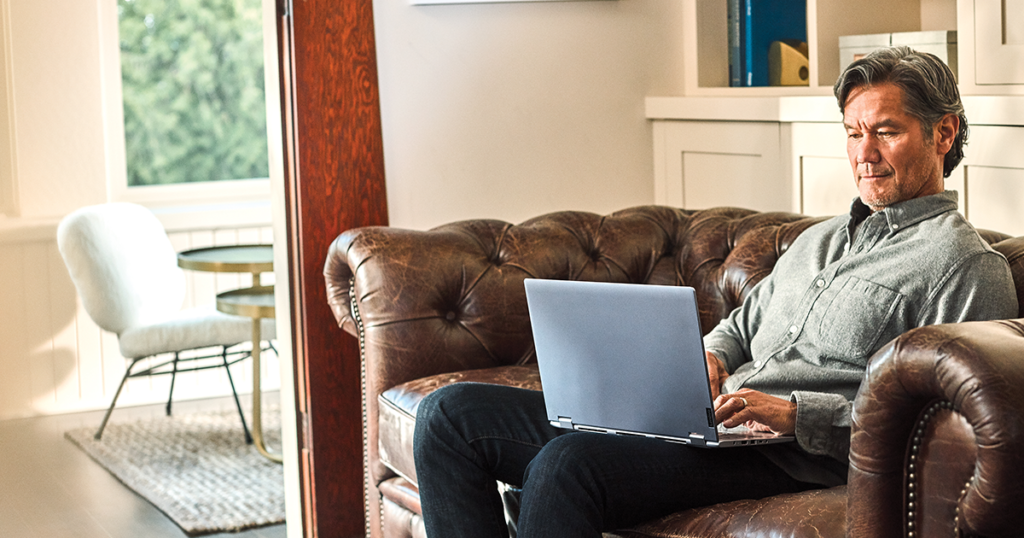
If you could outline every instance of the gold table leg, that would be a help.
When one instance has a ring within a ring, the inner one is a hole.
[[[261,367],[260,363],[261,355],[261,318],[253,317],[253,325],[252,334],[253,346],[251,355],[253,360],[253,423],[252,434],[254,443],[259,453],[274,462],[283,463],[282,455],[270,452],[267,448],[263,437],[261,415],[261,380],[260,375]]]

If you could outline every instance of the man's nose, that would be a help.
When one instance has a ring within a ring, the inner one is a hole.
[[[877,140],[872,136],[864,136],[861,140],[857,147],[856,154],[857,163],[877,163],[880,159],[880,155],[878,148]]]

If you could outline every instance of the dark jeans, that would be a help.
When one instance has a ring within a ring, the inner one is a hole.
[[[517,535],[523,538],[550,537],[600,537],[601,532],[624,528],[686,508],[704,506],[732,500],[758,498],[821,487],[794,480],[752,448],[703,449],[646,438],[565,431],[548,425],[542,393],[494,385],[463,383],[445,387],[426,397],[419,407],[414,438],[415,462],[425,525],[429,538],[480,538],[508,536],[496,480],[523,488]]]

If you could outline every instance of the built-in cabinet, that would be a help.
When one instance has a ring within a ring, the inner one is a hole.
[[[666,204],[684,207],[705,207],[733,205],[771,211],[788,205],[790,192],[775,187],[786,184],[785,162],[780,149],[784,136],[781,131],[787,127],[779,123],[759,122],[679,121],[655,122],[654,131],[655,144],[661,145],[660,158],[656,160],[656,193]]]
[[[726,0],[686,0],[684,4],[684,35],[688,39],[686,54],[686,95],[678,97],[647,97],[646,112],[654,127],[655,202],[696,209],[724,205],[822,215],[844,213],[857,193],[845,150],[845,134],[831,88],[840,71],[838,37],[844,35],[930,30],[958,30],[958,80],[972,131],[965,159],[946,181],[946,187],[960,191],[961,211],[977,226],[1024,236],[1024,221],[1018,208],[1024,207],[1024,81],[1024,0],[928,0],[897,2],[811,0],[807,1],[810,85],[805,87],[729,88],[727,79]]]

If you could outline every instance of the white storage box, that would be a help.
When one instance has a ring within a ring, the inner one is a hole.
[[[957,44],[956,31],[924,31],[922,32],[907,32],[846,36],[839,36],[840,54],[840,70],[844,70],[852,62],[877,49],[897,45],[904,45],[921,52],[931,53],[943,60],[956,76],[957,72]]]

